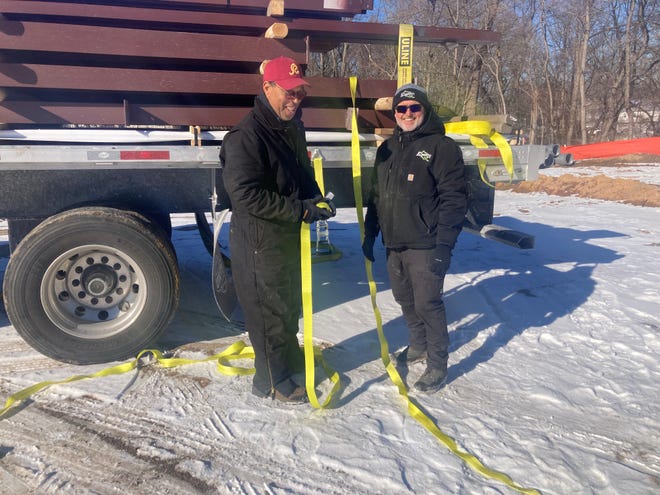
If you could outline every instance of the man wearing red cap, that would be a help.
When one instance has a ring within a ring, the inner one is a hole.
[[[302,77],[299,65],[289,57],[279,57],[267,62],[263,68],[262,93],[256,97],[254,108],[223,140],[220,156],[223,167],[223,184],[231,200],[230,247],[232,258],[232,272],[238,298],[244,313],[246,326],[255,354],[255,372],[252,389],[253,394],[288,402],[306,402],[306,390],[292,379],[293,374],[304,371],[304,356],[297,337],[301,305],[300,232],[301,222],[311,223],[335,215],[334,205],[323,198],[315,180],[307,150],[304,127],[300,119],[300,106],[309,85]],[[330,204],[330,210],[317,206],[322,200]]]

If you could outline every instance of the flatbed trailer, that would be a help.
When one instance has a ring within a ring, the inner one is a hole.
[[[204,219],[214,206],[219,211],[230,207],[220,179],[219,145],[199,146],[153,143],[149,145],[111,145],[0,145],[0,218],[7,218],[11,258],[4,276],[3,295],[8,316],[18,332],[37,350],[56,359],[72,362],[94,362],[127,358],[158,337],[166,328],[178,305],[179,276],[175,250],[170,240],[172,213],[195,213],[203,239],[213,238]],[[533,247],[533,237],[492,225],[494,190],[481,179],[477,165],[480,154],[489,162],[485,176],[494,181],[510,179],[508,173],[492,148],[480,150],[463,142],[463,150],[470,187],[469,210],[464,224],[467,230],[523,248]],[[350,145],[311,144],[309,151],[323,156],[323,174],[327,190],[333,190],[337,207],[355,207]],[[517,181],[533,178],[544,157],[542,147],[515,147],[514,166]],[[361,147],[362,185],[366,189],[377,149],[373,142]]]
[[[7,220],[10,257],[3,279],[3,299],[10,322],[30,345],[52,358],[68,362],[89,363],[128,358],[157,339],[173,317],[179,298],[179,276],[176,254],[170,238],[172,213],[194,213],[210,251],[215,250],[206,214],[229,208],[218,157],[224,133],[248,112],[261,86],[260,65],[264,60],[285,54],[307,67],[312,53],[324,53],[343,42],[397,44],[398,26],[375,23],[355,23],[345,20],[373,8],[373,0],[238,0],[215,2],[204,0],[88,0],[3,0],[0,10],[0,216]],[[357,107],[364,197],[379,140],[395,126],[391,111],[377,109],[376,103],[395,93],[396,80],[360,80],[353,96],[347,78],[306,76],[313,86],[302,107],[310,153],[319,152],[323,158],[324,181],[338,207],[355,207],[348,116]],[[534,238],[493,226],[494,182],[533,180],[548,154],[544,146],[513,147],[513,171],[507,170],[496,147],[474,148],[466,136],[457,135],[466,161],[470,197],[465,229],[522,248],[532,248]],[[415,44],[496,43],[500,36],[490,31],[414,26]]]

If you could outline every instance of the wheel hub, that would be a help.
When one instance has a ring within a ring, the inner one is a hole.
[[[88,270],[83,273],[82,281],[84,289],[91,295],[98,297],[102,297],[112,292],[113,289],[116,283],[116,275],[106,267],[98,267],[98,269],[92,270]]]
[[[146,294],[142,287],[144,283],[144,277],[129,257],[106,246],[81,246],[62,255],[51,264],[44,276],[42,286],[42,300],[44,309],[52,321],[65,332],[79,337],[94,338],[108,337],[120,331],[138,314],[139,310],[144,304]]]

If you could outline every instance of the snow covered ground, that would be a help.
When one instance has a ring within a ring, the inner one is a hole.
[[[497,191],[495,208],[497,224],[537,236],[533,250],[518,250],[465,233],[461,234],[446,284],[446,302],[450,324],[451,348],[448,386],[432,396],[410,392],[413,399],[458,446],[525,487],[534,487],[544,494],[652,494],[660,491],[660,428],[658,388],[660,378],[660,209],[599,200]],[[343,208],[331,222],[331,242],[343,252],[341,260],[313,265],[316,341],[330,344],[323,356],[339,373],[344,386],[330,409],[316,410],[308,405],[285,405],[251,396],[250,377],[220,375],[212,362],[168,369],[151,366],[129,374],[54,386],[38,394],[0,422],[0,494],[20,494],[502,494],[516,493],[501,483],[476,473],[408,415],[406,405],[382,367],[354,211]],[[219,352],[237,339],[248,340],[239,326],[226,323],[217,312],[210,289],[210,261],[189,216],[176,216],[174,239],[182,271],[182,301],[176,317],[159,346],[186,357],[201,357]],[[35,382],[94,372],[105,366],[75,366],[55,362],[33,351],[18,336],[2,310],[0,314],[0,401]],[[385,333],[393,353],[407,344],[407,333],[387,280],[382,246],[378,242],[374,270]],[[642,181],[658,184],[660,164],[643,167]],[[400,372],[407,383],[413,383],[425,366],[418,364]],[[576,173],[577,169],[550,168],[542,174]],[[318,386],[319,393],[328,392],[327,380]],[[8,259],[0,257],[0,278]]]

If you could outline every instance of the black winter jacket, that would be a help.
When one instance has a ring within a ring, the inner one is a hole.
[[[394,249],[430,249],[441,243],[452,249],[461,230],[467,207],[465,169],[461,151],[453,139],[446,136],[444,126],[440,118],[429,107],[426,119],[420,127],[410,132],[404,132],[397,126],[393,136],[381,144],[377,152],[367,204],[368,208],[365,220],[365,235],[376,237],[381,230],[384,246]]]
[[[224,186],[230,198],[232,214],[239,217],[250,216],[277,224],[284,230],[299,230],[303,211],[302,200],[322,195],[312,175],[313,171],[307,151],[303,125],[298,117],[286,123],[276,116],[264,96],[256,97],[254,109],[225,136],[220,154],[223,169],[222,174]]]

